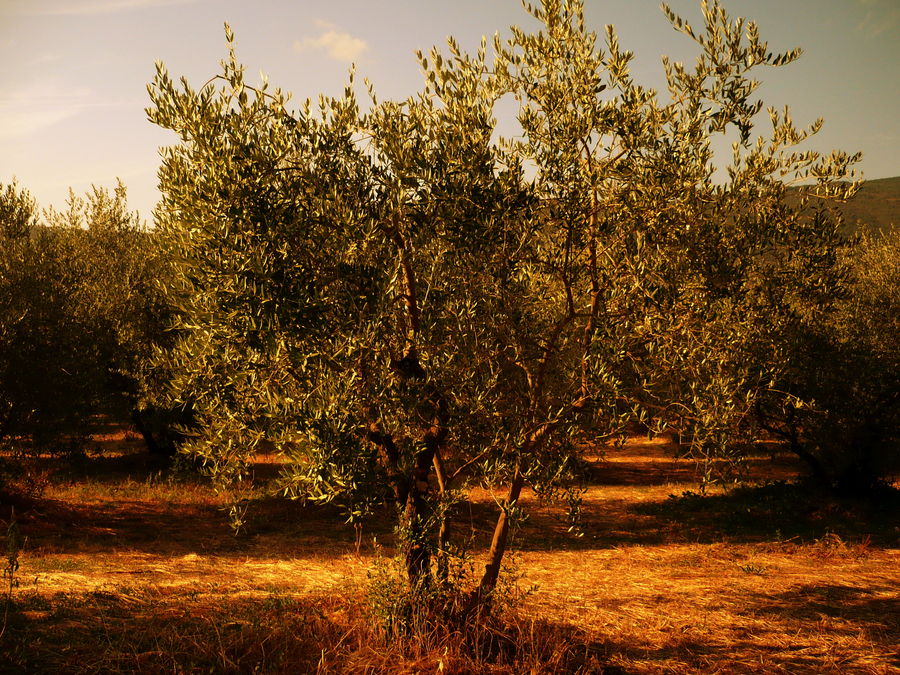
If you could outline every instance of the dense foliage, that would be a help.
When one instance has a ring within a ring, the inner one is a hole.
[[[789,334],[790,343],[783,346],[785,368],[779,385],[792,395],[760,397],[758,407],[762,426],[788,442],[791,449],[806,461],[817,481],[845,493],[866,494],[881,485],[891,483],[900,473],[900,355],[900,231],[890,230],[873,234],[864,233],[843,255],[848,271],[843,293],[827,311],[815,315]]]
[[[0,421],[0,440],[44,451],[84,450],[83,441],[103,423],[137,421],[141,427],[146,417],[138,412],[147,405],[153,344],[162,333],[164,308],[157,287],[161,270],[152,239],[127,207],[124,187],[120,184],[113,194],[96,188],[84,198],[71,195],[66,211],[47,210],[42,217],[29,193],[12,183],[0,195]]]
[[[803,191],[827,198],[851,194],[855,186],[839,183],[857,157],[794,150],[822,124],[798,131],[787,112],[768,111],[772,129],[760,136],[753,70],[790,63],[800,52],[772,55],[753,23],[731,22],[717,3],[705,3],[701,32],[666,10],[674,27],[698,43],[700,54],[694,67],[664,61],[669,88],[665,96],[636,84],[611,27],[602,46],[584,24],[581,2],[546,1],[529,10],[544,28],[531,34],[513,28],[511,40],[464,55],[451,39],[448,54],[419,55],[426,82],[422,93],[404,101],[378,101],[370,85],[371,105],[360,108],[352,79],[343,96],[308,101],[292,112],[282,91],[248,85],[232,48],[222,73],[199,90],[173,82],[161,64],[151,88],[150,120],[177,133],[180,141],[163,151],[158,227],[172,268],[177,342],[170,355],[174,401],[195,411],[197,424],[186,447],[223,480],[245,477],[255,451],[268,442],[290,460],[281,483],[285,495],[341,504],[354,522],[388,497],[398,504],[409,579],[416,585],[430,581],[435,553],[439,577],[445,575],[450,543],[447,516],[466,483],[507,484],[480,592],[493,589],[523,485],[579,505],[573,482],[582,441],[615,438],[632,423],[679,431],[697,457],[738,457],[757,430],[753,411],[761,394],[771,395],[786,366],[776,340],[828,305],[842,278],[837,218],[806,199],[791,207],[785,201],[785,182],[813,180]],[[493,107],[505,96],[517,100],[521,137],[498,140]],[[731,163],[712,155],[715,137],[734,139]]]

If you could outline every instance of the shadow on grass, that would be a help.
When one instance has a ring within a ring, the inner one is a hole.
[[[375,617],[367,616],[365,598],[352,591],[347,595],[293,596],[275,593],[258,599],[155,592],[97,592],[79,595],[26,596],[18,602],[0,651],[0,669],[5,673],[160,673],[164,672],[265,673],[406,673],[420,672],[517,674],[522,673],[589,673],[617,675],[626,671],[604,666],[602,652],[577,628],[514,615],[481,619],[463,632],[438,625],[420,635],[386,636]]]
[[[624,452],[616,461],[598,462],[592,469],[591,482],[601,488],[582,506],[581,537],[572,536],[561,506],[528,505],[529,519],[517,541],[520,549],[536,551],[601,549],[625,545],[662,545],[672,543],[717,543],[726,538],[736,544],[793,539],[812,542],[832,533],[847,541],[867,541],[876,546],[900,545],[900,490],[887,490],[868,501],[840,500],[808,484],[777,481],[760,486],[740,487],[725,494],[702,496],[690,491],[660,500],[636,502],[634,496],[618,490],[604,499],[603,486],[659,486],[693,476],[693,464],[659,454],[665,451],[657,446],[649,457],[641,447],[633,457]],[[149,469],[145,455],[88,458],[72,479],[80,490],[79,475],[89,478],[97,493],[63,500],[35,499],[16,505],[17,517],[32,547],[55,553],[131,550],[163,555],[198,553],[248,555],[340,556],[355,549],[355,534],[335,508],[306,505],[277,497],[256,498],[251,502],[245,534],[234,538],[221,499],[214,500],[211,486],[199,476],[165,478]],[[485,550],[497,516],[497,506],[488,500],[462,505],[453,524],[455,541],[469,541],[471,551]],[[375,535],[381,543],[390,543],[394,517],[394,507],[387,507],[365,524],[363,532],[367,545]],[[279,468],[276,463],[260,461],[253,467],[261,484],[273,479]],[[786,464],[772,472],[790,471]]]
[[[748,600],[746,611],[751,615],[775,622],[787,633],[804,631],[815,638],[824,635],[847,639],[849,644],[858,639],[861,643],[860,654],[846,654],[845,658],[859,657],[864,663],[857,664],[847,663],[840,672],[894,672],[900,665],[900,603],[897,599],[898,587],[873,587],[863,588],[835,583],[831,584],[804,584],[775,595],[762,595]],[[790,664],[799,667],[817,664],[797,660]]]
[[[660,522],[677,523],[702,540],[712,536],[727,537],[731,540],[752,542],[776,539],[782,540],[796,538],[802,541],[818,540],[831,533],[845,539],[866,539],[876,546],[895,546],[900,544],[900,489],[884,488],[863,499],[841,498],[808,482],[792,482],[777,481],[755,486],[742,486],[723,494],[703,496],[690,491],[678,496],[671,496],[663,502],[649,502],[632,505],[629,509],[633,513],[651,517]]]
[[[593,650],[604,655],[605,660],[625,664],[626,670],[637,663],[641,672],[695,673],[702,672],[740,673],[795,673],[846,672],[884,673],[893,672],[900,667],[900,609],[896,587],[862,588],[837,584],[806,584],[775,595],[757,595],[748,597],[737,615],[737,621],[728,631],[700,634],[673,632],[661,647],[626,642],[612,635],[594,645]],[[740,617],[747,617],[746,624],[741,625]]]
[[[257,481],[241,533],[234,535],[227,511],[228,498],[217,496],[209,480],[198,473],[159,471],[155,459],[144,452],[81,457],[74,460],[42,457],[36,467],[52,472],[46,491],[55,498],[12,492],[0,493],[0,524],[8,520],[11,508],[15,509],[16,518],[30,550],[38,549],[43,553],[100,553],[125,550],[161,555],[181,556],[190,553],[257,556],[302,555],[313,552],[318,556],[339,556],[355,549],[355,530],[345,525],[337,508],[309,505],[287,499],[265,496],[266,486],[276,478],[280,467],[272,461],[259,461],[252,467]],[[390,513],[386,512],[367,524],[366,535],[384,541],[392,531]]]
[[[168,556],[180,556],[192,553],[270,558],[274,556],[295,557],[314,553],[317,557],[341,556],[355,549],[355,533],[351,527],[345,525],[337,509],[325,506],[304,505],[285,499],[265,498],[255,500],[250,508],[246,527],[237,535],[232,531],[227,514],[220,506],[184,503],[168,505],[141,500],[123,500],[76,504],[55,500],[42,500],[28,511],[17,511],[17,519],[30,549],[38,549],[43,553],[102,553],[122,550]],[[386,517],[372,522],[366,530],[367,538],[377,534],[379,541],[389,539],[391,528]]]
[[[358,590],[339,595],[296,596],[278,593],[249,599],[160,589],[109,591],[51,596],[23,595],[17,602],[0,648],[0,670],[5,673],[158,673],[162,672],[271,673],[395,673],[428,672],[463,673],[553,673],[704,672],[891,672],[900,665],[895,646],[900,642],[899,608],[884,598],[891,589],[864,589],[832,584],[800,586],[780,594],[750,596],[740,615],[748,617],[746,627],[738,625],[728,633],[673,632],[661,645],[656,635],[626,641],[616,634],[590,636],[583,628],[524,617],[514,612],[494,623],[472,626],[477,635],[475,643],[462,641],[458,632],[428,634],[407,640],[388,639],[366,619],[364,598]]]
[[[260,601],[216,598],[214,604],[202,597],[172,598],[144,593],[137,596],[96,591],[85,595],[58,595],[50,599],[34,596],[21,599],[7,629],[0,667],[3,673],[158,673],[167,672],[266,673],[314,672],[323,655],[322,644],[338,643],[345,628],[325,615],[335,605],[327,598],[296,599],[275,595]]]
[[[890,644],[900,645],[900,604],[897,600],[898,587],[861,587],[835,584],[805,584],[773,596],[759,596],[749,604],[749,611],[760,616],[773,616],[783,619],[814,620],[826,617],[842,619],[852,624],[846,629],[855,632],[863,626],[868,633]],[[900,666],[900,652],[897,657]]]
[[[800,543],[815,541],[834,534],[844,541],[867,542],[874,547],[900,545],[900,492],[888,493],[880,503],[837,501],[800,484],[776,484],[752,488],[741,488],[725,495],[701,496],[690,492],[658,501],[636,503],[619,498],[584,504],[580,537],[573,536],[560,506],[531,507],[516,546],[524,551],[586,550],[603,549],[626,545],[662,545],[674,543],[754,543],[795,539]],[[340,556],[355,550],[355,534],[336,508],[309,505],[270,496],[251,503],[245,532],[235,537],[221,505],[190,503],[171,504],[125,499],[86,503],[40,500],[28,509],[17,509],[17,518],[31,549],[37,548],[46,553],[95,553],[123,550],[178,556],[190,553],[256,556]],[[452,526],[454,541],[467,541],[474,552],[486,549],[498,512],[494,503],[480,502],[462,505]],[[373,536],[388,546],[392,540],[393,509],[389,507],[365,523],[363,533],[366,551]]]
[[[803,482],[789,483],[780,481],[757,486],[740,487],[723,494],[701,495],[690,491],[661,500],[637,502],[625,499],[592,500],[582,506],[580,538],[572,535],[561,508],[541,507],[532,509],[519,540],[521,549],[528,551],[585,550],[631,545],[651,546],[678,543],[750,543],[793,541],[807,543],[830,537],[878,547],[899,547],[900,540],[900,490],[886,489],[865,500],[842,498]],[[497,510],[492,504],[474,505],[472,523],[483,531],[489,528]]]
[[[692,460],[677,457],[672,446],[651,445],[644,454],[642,446],[636,445],[616,454],[608,459],[587,463],[584,468],[586,483],[596,486],[660,486],[676,484],[699,485],[703,474],[697,463]],[[777,453],[771,456],[746,458],[743,469],[747,481],[794,477],[802,468],[795,457]]]

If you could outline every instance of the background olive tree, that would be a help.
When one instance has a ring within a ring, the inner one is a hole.
[[[103,424],[135,421],[140,425],[145,416],[138,411],[146,407],[153,344],[162,335],[165,310],[156,286],[161,270],[153,238],[127,208],[125,188],[120,184],[112,194],[96,187],[83,198],[71,194],[66,209],[38,213],[35,201],[15,185],[7,186],[0,197],[0,375],[0,439],[21,448],[56,451],[84,449],[85,440]]]
[[[150,120],[179,134],[179,143],[163,150],[159,227],[171,265],[170,301],[177,307],[171,398],[195,411],[197,424],[185,446],[223,480],[241,480],[264,441],[289,458],[280,488],[288,496],[341,504],[355,522],[386,498],[397,503],[407,575],[415,588],[446,576],[451,507],[473,482],[505,488],[485,570],[471,597],[484,600],[494,589],[523,487],[578,505],[577,462],[583,442],[618,438],[632,422],[681,432],[698,458],[738,457],[755,432],[752,414],[758,396],[772,391],[786,365],[772,338],[827,302],[839,277],[837,224],[825,209],[785,204],[785,181],[814,180],[806,190],[827,198],[848,196],[855,187],[838,184],[857,157],[794,150],[822,124],[798,131],[786,112],[769,111],[770,129],[761,136],[752,70],[789,63],[800,53],[771,54],[752,23],[732,22],[717,3],[703,3],[705,27],[699,32],[666,9],[673,26],[697,42],[701,52],[693,68],[664,61],[670,91],[661,95],[634,82],[614,31],[608,29],[604,48],[584,25],[581,2],[546,1],[528,10],[544,27],[531,35],[514,28],[510,39],[465,55],[451,39],[448,51],[419,55],[426,81],[422,93],[405,101],[379,102],[370,86],[370,107],[360,109],[352,80],[341,97],[308,101],[292,112],[282,91],[247,85],[227,28],[230,53],[220,74],[198,90],[172,80],[161,64],[151,88]],[[493,109],[504,95],[519,102],[520,137],[498,140]],[[716,136],[734,139],[731,163],[712,156]]]
[[[900,235],[896,229],[864,234],[841,254],[847,270],[842,293],[826,311],[816,315],[785,336],[791,341],[784,348],[786,367],[778,387],[791,395],[761,397],[757,405],[762,426],[786,442],[790,448],[808,464],[811,475],[821,485],[855,496],[868,496],[877,488],[891,483],[900,473],[900,357],[900,304]]]

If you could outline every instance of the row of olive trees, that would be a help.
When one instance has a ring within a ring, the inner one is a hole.
[[[185,447],[223,480],[243,477],[260,443],[272,443],[287,459],[281,488],[286,496],[340,504],[353,522],[387,499],[397,502],[407,572],[413,587],[444,577],[453,547],[450,517],[466,486],[479,482],[503,491],[488,560],[472,601],[493,591],[523,487],[553,497],[572,484],[583,440],[616,439],[633,423],[680,432],[697,458],[739,457],[759,432],[759,422],[788,434],[790,422],[761,413],[808,401],[798,356],[785,353],[798,335],[856,319],[831,311],[848,282],[838,218],[830,209],[831,198],[850,196],[856,185],[841,183],[858,157],[795,150],[821,123],[798,131],[786,112],[769,111],[770,129],[760,130],[754,71],[793,62],[799,51],[773,56],[752,23],[730,21],[716,1],[704,4],[705,27],[698,31],[666,9],[672,24],[701,47],[693,67],[664,61],[669,91],[664,95],[637,84],[611,27],[603,44],[584,25],[581,1],[546,0],[529,10],[543,27],[466,55],[451,39],[448,53],[419,54],[425,81],[422,93],[402,101],[358,103],[352,80],[342,96],[308,101],[292,112],[282,91],[248,85],[226,29],[230,53],[219,76],[198,90],[172,80],[161,64],[151,88],[150,120],[177,133],[181,142],[163,150],[158,228],[170,266],[177,339],[169,358],[175,402],[192,407],[198,425]],[[518,101],[520,136],[498,139],[493,109],[504,97]],[[785,202],[786,182],[811,180],[799,205]],[[730,164],[713,156],[713,139],[735,138]]]
[[[86,439],[103,423],[135,423],[153,449],[160,451],[162,420],[153,410],[159,370],[151,367],[154,345],[163,344],[167,312],[159,285],[163,268],[156,242],[127,208],[124,187],[120,184],[113,193],[96,188],[83,198],[72,195],[64,212],[50,209],[41,214],[29,192],[12,183],[0,191],[0,442],[19,450],[52,451],[82,450]]]

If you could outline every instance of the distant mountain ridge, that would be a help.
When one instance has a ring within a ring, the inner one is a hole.
[[[855,229],[885,230],[893,226],[900,226],[900,176],[866,181],[856,195],[845,204],[841,208],[847,224]]]
[[[900,225],[900,176],[889,178],[866,180],[857,194],[846,203],[840,205],[848,230],[852,231],[865,230],[873,231],[886,230]]]

